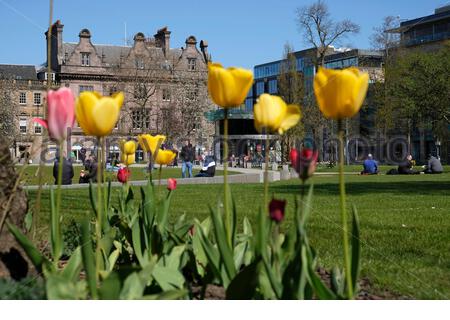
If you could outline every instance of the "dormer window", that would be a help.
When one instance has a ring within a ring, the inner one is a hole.
[[[196,59],[194,58],[188,58],[188,69],[189,71],[193,71],[196,70]]]
[[[84,66],[90,66],[90,53],[81,53],[81,65]]]

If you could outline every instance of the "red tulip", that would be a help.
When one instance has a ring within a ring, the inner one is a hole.
[[[167,189],[170,191],[172,191],[176,189],[177,184],[177,180],[173,178],[169,178],[167,182]]]
[[[290,153],[290,157],[291,163],[293,167],[299,175],[300,178],[304,181],[311,177],[315,171],[317,165],[318,151],[307,148],[302,149],[300,153],[294,148]]]
[[[271,219],[276,222],[279,223],[284,219],[284,214],[285,210],[286,200],[282,200],[272,199],[270,203],[269,204],[269,214]]]
[[[126,183],[128,180],[131,174],[130,170],[128,168],[124,167],[119,169],[117,176],[118,181],[122,183]]]
[[[190,236],[194,236],[195,232],[195,225],[193,225],[189,228],[189,232],[188,230]]]
[[[67,129],[73,127],[75,119],[74,102],[74,97],[71,90],[68,88],[62,88],[56,91],[49,90],[47,94],[47,111],[48,109],[47,119],[36,118],[32,119],[47,129],[51,139],[60,142],[67,138]]]

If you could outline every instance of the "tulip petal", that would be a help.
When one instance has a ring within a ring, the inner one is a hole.
[[[33,117],[32,122],[36,122],[40,124],[40,125],[44,127],[48,130],[48,124],[47,120],[39,118],[34,118]]]
[[[259,98],[257,103],[255,104],[254,109],[255,128],[261,133],[265,130],[268,132],[274,132],[278,131],[278,129],[286,113],[287,107],[285,103],[280,97],[267,94],[262,94]]]
[[[94,135],[94,127],[95,123],[92,117],[92,112],[95,106],[99,100],[96,94],[89,92],[85,91],[80,94],[76,101],[76,105],[75,112],[77,121],[79,125],[83,130],[85,134],[90,135]]]
[[[112,97],[116,102],[116,103],[119,108],[119,110],[122,106],[124,101],[124,94],[121,92],[117,92],[113,94]]]
[[[168,165],[172,163],[176,155],[173,151],[169,150],[163,150],[159,149],[158,151],[157,149],[155,163],[161,165]]]
[[[278,132],[280,134],[282,134],[292,127],[293,127],[298,123],[301,118],[301,114],[300,107],[296,105],[287,105],[285,117],[283,119],[279,127]]]
[[[95,135],[100,136],[98,137],[108,135],[112,131],[116,124],[119,117],[120,110],[116,103],[114,99],[110,97],[103,97],[97,103],[92,110],[92,116],[94,128]]]

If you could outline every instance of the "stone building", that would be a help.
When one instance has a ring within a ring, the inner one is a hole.
[[[14,65],[2,64],[0,67],[0,93],[1,97],[0,108],[0,115],[1,121],[0,130],[0,134],[5,135],[11,144],[10,148],[12,156],[17,159],[24,158],[26,154],[31,148],[32,143],[36,140],[40,140],[43,129],[40,125],[30,120],[35,117],[42,117],[46,94],[46,85],[44,81],[38,80],[35,66],[29,65]]]
[[[168,138],[168,143],[181,147],[182,140],[189,139],[199,152],[211,148],[214,125],[206,120],[203,114],[213,107],[207,92],[207,61],[209,57],[206,41],[200,41],[199,50],[195,36],[190,36],[186,39],[185,47],[175,49],[170,47],[170,32],[167,27],[158,30],[154,37],[149,38],[140,32],[135,35],[131,46],[93,44],[91,32],[86,29],[80,30],[78,43],[63,42],[63,26],[59,20],[52,26],[51,53],[47,60],[51,62],[51,66],[56,82],[62,86],[69,87],[75,96],[84,91],[96,91],[104,95],[109,95],[117,91],[125,92],[125,99],[120,118],[107,144],[107,157],[118,155],[117,140],[123,138],[132,138],[142,133],[165,134]],[[71,147],[78,161],[81,149],[94,152],[95,139],[91,137],[84,137],[80,128],[76,124],[71,137]],[[37,73],[39,79],[44,80],[46,76],[46,67]],[[141,149],[137,149],[136,160],[143,160],[145,156]]]

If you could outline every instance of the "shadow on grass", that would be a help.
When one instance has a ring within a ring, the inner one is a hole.
[[[450,181],[415,181],[377,181],[353,182],[355,181],[346,182],[346,192],[350,195],[355,195],[375,193],[385,193],[398,195],[402,194],[409,195],[413,194],[424,195],[435,195],[450,196]],[[323,195],[338,194],[338,183],[318,183],[314,185],[314,193],[317,195]],[[271,192],[280,193],[295,193],[299,194],[301,187],[299,184],[291,184],[289,185],[273,185],[269,188]]]

